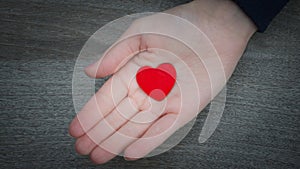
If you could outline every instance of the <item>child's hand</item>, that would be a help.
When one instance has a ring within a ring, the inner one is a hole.
[[[198,54],[201,59],[189,48],[179,41],[165,36],[154,34],[144,34],[130,37],[118,43],[98,62],[86,68],[87,75],[98,78],[114,74],[91,99],[78,114],[70,125],[70,134],[77,138],[76,149],[80,154],[90,154],[91,159],[97,163],[105,163],[120,153],[124,151],[124,156],[128,159],[135,159],[143,157],[166,140],[174,132],[195,117],[221,89],[233,71],[250,37],[256,29],[246,16],[232,2],[222,1],[197,1],[174,8],[165,12],[187,19],[198,27],[211,40],[221,59],[213,58],[214,54],[206,52],[213,51],[212,45],[210,49],[203,48],[203,46],[209,47],[207,39],[197,33],[185,30],[170,20],[166,20],[160,15],[154,15],[138,20],[124,33],[123,37],[145,32],[163,32],[167,30],[179,35],[183,34],[190,43],[199,47]],[[148,97],[138,86],[135,77],[138,69],[144,66],[156,67],[163,63],[169,63],[173,65],[177,72],[176,84],[164,101],[159,102]]]

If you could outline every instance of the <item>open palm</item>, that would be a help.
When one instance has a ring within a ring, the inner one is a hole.
[[[234,39],[235,46],[228,43],[221,46],[220,43],[226,41],[223,36],[220,41],[213,36],[209,36],[217,51],[221,55],[221,59],[211,57],[214,50],[210,45],[204,45],[210,43],[202,36],[197,36],[194,31],[185,31],[184,35],[190,44],[202,44],[201,52],[194,51],[187,45],[175,39],[161,34],[149,33],[143,33],[155,30],[154,32],[165,32],[170,31],[178,35],[182,34],[182,26],[174,27],[174,23],[169,19],[164,20],[164,16],[158,15],[153,15],[138,20],[131,25],[121,38],[121,41],[116,44],[97,62],[86,68],[86,74],[94,78],[98,78],[113,75],[87,103],[74,119],[70,126],[70,134],[76,138],[76,150],[81,154],[86,155],[90,154],[91,159],[97,163],[105,163],[120,153],[124,152],[124,156],[128,159],[137,159],[143,157],[165,141],[174,132],[195,117],[221,89],[225,85],[246,45],[242,39]],[[173,65],[177,72],[176,82],[173,88],[167,97],[161,101],[157,101],[148,96],[143,91],[138,85],[135,78],[137,72],[141,67],[146,66],[156,67],[163,63],[169,63]],[[171,9],[168,13],[184,15],[183,11],[188,11],[186,6]],[[207,36],[216,34],[208,31],[215,31],[217,30],[204,29],[203,31]],[[174,22],[178,22],[178,18],[174,18]],[[185,14],[184,18],[191,18]],[[199,59],[199,54],[202,55]]]

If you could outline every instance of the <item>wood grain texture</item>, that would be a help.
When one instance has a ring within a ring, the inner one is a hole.
[[[160,11],[177,5],[185,1],[160,0],[98,1],[62,1],[58,0],[48,1],[33,0],[23,1],[12,0],[10,1],[0,1],[0,94],[0,168],[129,168],[299,168],[300,148],[299,130],[300,112],[300,74],[299,69],[300,61],[299,57],[300,51],[300,20],[299,1],[291,0],[285,8],[275,19],[265,33],[258,33],[253,36],[246,51],[228,84],[228,92],[225,112],[216,131],[210,139],[204,144],[199,144],[197,140],[202,126],[207,114],[207,108],[200,114],[196,124],[186,138],[176,147],[161,155],[132,162],[128,162],[119,157],[102,166],[94,166],[87,157],[77,155],[73,147],[75,141],[67,134],[68,124],[75,115],[72,100],[72,76],[74,64],[80,50],[87,39],[99,28],[110,21],[127,14],[146,11]]]

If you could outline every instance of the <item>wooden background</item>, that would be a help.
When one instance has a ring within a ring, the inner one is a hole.
[[[300,104],[300,75],[299,70],[300,60],[299,56],[300,52],[300,1],[292,0],[275,19],[265,33],[256,33],[251,40],[246,51],[228,84],[227,102],[224,114],[216,131],[210,139],[204,144],[199,144],[197,140],[207,113],[207,109],[200,114],[194,127],[185,139],[173,149],[161,155],[132,162],[128,162],[119,157],[102,166],[94,166],[87,157],[77,155],[73,147],[74,141],[68,134],[68,124],[75,115],[72,100],[72,75],[75,61],[86,40],[103,25],[126,14],[149,11],[160,11],[185,2],[178,0],[150,0],[106,1],[102,0],[86,1],[37,0],[19,1],[15,0],[7,1],[1,0],[0,5],[0,100],[0,168],[121,168],[299,168],[300,150],[299,144]]]

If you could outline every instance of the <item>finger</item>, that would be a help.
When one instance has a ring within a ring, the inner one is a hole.
[[[128,97],[121,101],[121,102],[113,111],[102,120],[98,123],[89,131],[83,136],[77,139],[76,144],[76,150],[79,154],[86,155],[90,153],[94,148],[104,140],[115,132],[133,116],[139,111],[135,106],[131,104],[130,97],[129,99]]]
[[[108,80],[99,90],[87,103],[83,108],[77,115],[73,120],[70,125],[69,130],[70,135],[74,137],[79,137],[81,136],[90,129],[99,121],[104,118],[107,114],[113,110],[115,106],[119,104],[119,103],[127,94],[128,90],[127,86],[123,80],[117,75],[115,75]],[[114,93],[119,93],[113,95],[112,91],[112,89]]]
[[[99,155],[97,154],[104,154],[103,150],[105,150],[108,155],[108,156],[104,158],[108,161],[109,160],[113,158],[117,155],[121,153],[126,147],[136,140],[150,127],[153,122],[145,123],[138,123],[134,122],[135,120],[131,121],[129,121],[116,132],[104,141],[92,151],[90,155],[93,160],[94,158],[94,161],[98,161],[96,159]],[[144,118],[145,119],[147,118],[146,113],[139,112],[138,114],[141,113],[145,115]],[[102,162],[106,162],[107,161],[102,161]],[[148,112],[148,114],[150,113],[152,112]],[[150,115],[150,117],[152,116],[154,115]],[[140,116],[139,119],[141,118]]]
[[[141,158],[145,156],[153,150],[160,145],[177,130],[176,118],[179,116],[176,114],[169,113],[162,117],[150,127],[142,137],[134,142],[126,148],[124,152],[124,156],[126,160],[135,160]]]
[[[141,40],[140,35],[136,35],[131,37],[125,38],[125,36],[129,33],[125,33],[122,37],[126,39],[122,39],[117,42],[110,47],[104,54],[101,59],[87,67],[86,67],[85,71],[87,75],[94,78],[98,78],[107,76],[112,74],[118,71],[122,66],[126,64],[128,60],[129,60],[140,51],[142,50],[141,45]]]
[[[102,164],[107,162],[116,156],[116,155],[108,151],[105,151],[107,150],[100,148],[102,147],[96,147],[98,148],[94,150],[90,156],[91,161],[92,161],[96,164]]]

